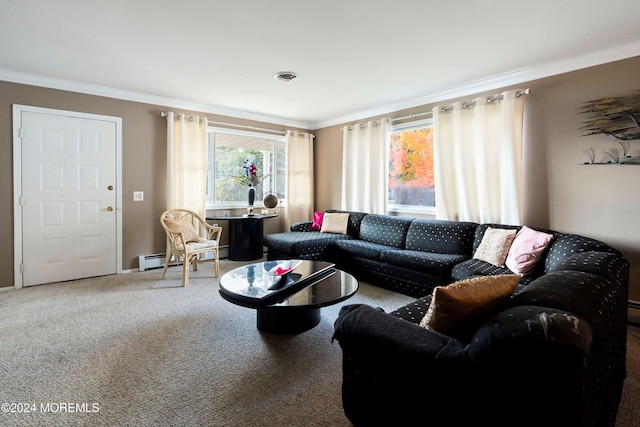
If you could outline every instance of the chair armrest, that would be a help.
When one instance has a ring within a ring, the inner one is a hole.
[[[204,223],[205,228],[206,232],[206,235],[208,240],[215,240],[219,245],[221,236],[222,231],[222,227],[221,227],[216,224],[211,225],[205,222]]]
[[[166,234],[169,240],[171,247],[176,248],[183,248],[186,246],[184,234],[182,231],[174,231],[169,229],[165,227]]]

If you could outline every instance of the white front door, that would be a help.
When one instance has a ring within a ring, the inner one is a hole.
[[[20,111],[21,165],[21,196],[20,200],[22,233],[22,285],[27,286],[67,280],[112,274],[117,273],[117,175],[116,170],[117,122],[64,114]]]

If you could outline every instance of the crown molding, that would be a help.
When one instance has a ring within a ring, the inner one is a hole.
[[[367,118],[379,116],[407,109],[505,87],[568,72],[629,58],[640,55],[640,39],[629,43],[606,49],[522,69],[486,78],[448,89],[400,102],[360,111],[316,122],[304,122],[239,110],[190,102],[103,86],[95,85],[0,69],[0,80],[17,83],[111,98],[200,112],[310,130],[314,130]]]
[[[379,116],[411,108],[461,97],[473,95],[484,91],[493,90],[538,79],[633,57],[640,55],[640,40],[594,52],[517,70],[507,73],[472,82],[442,91],[396,103],[356,112],[326,120],[313,123],[313,130],[351,122],[367,118]]]
[[[311,129],[311,123],[298,121],[277,117],[244,111],[209,105],[195,103],[153,95],[117,89],[109,87],[47,77],[39,75],[19,72],[4,69],[0,69],[0,80],[16,83],[86,94],[155,105],[231,117],[303,129],[307,130]]]

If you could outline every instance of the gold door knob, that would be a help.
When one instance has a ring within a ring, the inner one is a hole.
[[[112,211],[115,209],[111,206],[109,206],[108,208],[107,206],[107,211],[111,212]]]
[[[112,191],[114,188],[112,185],[109,185],[108,188],[108,190]]]

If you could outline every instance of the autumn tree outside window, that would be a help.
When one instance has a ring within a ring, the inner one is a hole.
[[[390,211],[435,214],[435,196],[433,146],[433,120],[422,120],[422,121],[392,126],[389,145],[389,172],[388,203]]]

